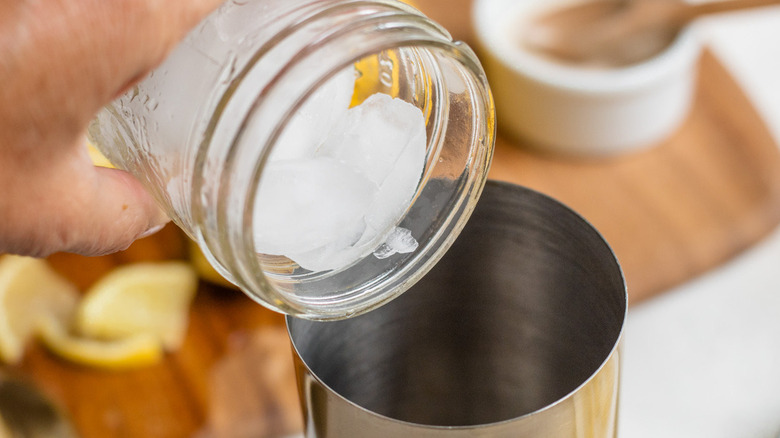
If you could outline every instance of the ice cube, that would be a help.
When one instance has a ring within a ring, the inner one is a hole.
[[[379,259],[385,259],[397,253],[405,254],[413,252],[417,249],[419,245],[417,241],[412,235],[411,230],[399,227],[394,227],[390,233],[386,237],[386,241],[374,252],[374,256]]]
[[[379,190],[366,215],[367,230],[360,243],[373,242],[391,230],[411,202],[424,169],[427,143],[424,116],[419,108],[400,99],[383,94],[374,94],[358,106],[351,109],[344,115],[323,145],[317,150],[317,155],[333,157],[349,165],[379,185]]]
[[[291,118],[285,129],[280,136],[269,158],[270,161],[276,161],[305,158],[313,156],[315,151],[325,140],[333,127],[349,108],[354,90],[355,78],[355,72],[354,67],[348,67],[338,73],[316,90]]]
[[[327,157],[269,162],[264,169],[255,204],[254,226],[256,250],[261,253],[288,256],[308,252],[335,242],[357,240],[365,227],[364,217],[377,190],[376,184],[342,163]]]
[[[395,224],[396,220],[405,212],[414,197],[424,169],[426,157],[426,149],[427,145],[425,127],[422,123],[422,115],[420,114],[420,125],[413,130],[408,131],[409,141],[399,156],[392,169],[385,179],[379,183],[379,189],[366,216],[366,224],[375,230],[382,231]]]
[[[310,145],[319,141],[311,132],[298,132],[284,137],[283,141],[298,142],[284,152],[273,156],[265,168],[256,204],[255,241],[258,252],[286,256],[310,271],[340,270],[373,253],[379,258],[387,258],[394,254],[414,251],[418,244],[410,231],[395,227],[412,201],[424,169],[427,143],[424,117],[420,109],[402,100],[377,93],[355,108],[340,112],[327,137],[315,148],[300,148],[302,144]],[[332,111],[323,119],[331,121]],[[321,123],[312,119],[307,123]]]
[[[378,93],[371,96],[359,105],[348,110],[335,126],[331,134],[317,151],[317,156],[329,156],[347,163],[378,184],[383,183],[402,158],[416,158],[425,153],[425,122],[420,109],[404,100]],[[404,166],[409,163],[399,163]]]
[[[363,244],[357,244],[357,241],[364,235],[365,225],[363,218],[359,218],[359,222],[348,228],[356,232],[350,235],[345,233],[337,240],[311,251],[303,253],[287,254],[288,258],[295,261],[302,267],[314,272],[321,271],[342,269],[349,266],[355,262],[372,253],[375,246],[370,246]]]

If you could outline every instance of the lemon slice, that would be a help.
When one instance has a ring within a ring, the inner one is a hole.
[[[138,333],[124,338],[106,341],[86,338],[76,337],[70,334],[63,323],[53,318],[44,318],[39,325],[39,335],[44,344],[53,352],[63,358],[80,364],[114,370],[132,368],[151,365],[160,361],[163,356],[163,347],[158,337],[150,333]]]
[[[88,153],[90,158],[95,166],[105,167],[110,168],[114,168],[113,164],[109,160],[91,143],[88,140],[86,143]]]
[[[189,245],[189,257],[190,261],[200,278],[206,281],[219,286],[235,289],[238,288],[222,276],[209,262],[199,247],[194,241],[190,240]]]
[[[33,335],[42,318],[50,317],[55,320],[66,321],[70,319],[76,307],[79,296],[76,287],[55,272],[45,260],[11,255],[7,255],[0,257],[0,358],[7,363],[19,362],[23,354],[25,345]]]
[[[189,264],[179,261],[138,263],[118,267],[96,282],[87,292],[81,302],[76,314],[75,327],[80,334],[97,339],[112,340],[133,336],[140,333],[155,336],[168,351],[177,349],[183,341],[188,321],[189,307],[197,288],[197,276],[194,270]]]

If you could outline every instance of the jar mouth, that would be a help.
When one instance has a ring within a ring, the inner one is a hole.
[[[402,293],[430,269],[459,233],[481,193],[492,156],[495,128],[494,108],[485,77],[473,52],[462,44],[453,44],[445,32],[411,8],[391,1],[355,1],[310,11],[269,44],[259,49],[233,84],[212,124],[217,135],[223,122],[233,126],[229,147],[221,153],[219,170],[208,164],[219,146],[214,135],[207,139],[197,164],[193,212],[206,212],[209,201],[218,203],[214,220],[197,220],[205,246],[214,251],[206,256],[254,300],[271,309],[303,318],[321,320],[340,319],[369,311]],[[392,224],[410,231],[420,244],[415,252],[382,258],[374,257],[374,248],[339,269],[308,270],[287,256],[262,253],[257,246],[257,215],[264,207],[264,198],[257,196],[277,152],[285,146],[286,131],[314,95],[337,75],[358,65],[378,67],[360,71],[363,84],[353,89],[352,108],[376,93],[414,105],[424,115],[426,140],[425,163],[409,207]],[[268,75],[268,58],[282,52],[294,54]],[[215,169],[222,177],[218,188],[206,183]],[[298,43],[298,50],[290,51],[290,44]]]

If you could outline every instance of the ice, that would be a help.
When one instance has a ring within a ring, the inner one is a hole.
[[[407,229],[398,227],[394,227],[392,231],[386,236],[386,241],[374,252],[374,256],[379,259],[385,259],[397,253],[405,254],[413,252],[418,248],[419,244],[412,235],[411,231]]]
[[[426,142],[425,122],[420,109],[402,100],[383,94],[374,94],[360,105],[349,110],[336,126],[331,135],[317,152],[317,156],[329,156],[349,164],[379,186],[379,191],[366,215],[366,222],[369,228],[362,241],[372,241],[374,237],[387,232],[408,206],[415,192],[425,164]]]
[[[374,230],[383,231],[395,223],[396,218],[400,217],[409,205],[416,191],[424,169],[426,154],[426,139],[424,125],[418,130],[414,131],[414,135],[410,140],[407,147],[399,157],[394,167],[383,181],[379,183],[379,190],[366,216],[367,225]]]
[[[296,262],[302,267],[311,271],[325,271],[345,267],[373,252],[374,246],[356,243],[364,233],[364,227],[357,233],[351,234],[343,233],[341,237],[328,244],[305,253],[288,254],[288,257]],[[360,223],[365,224],[361,218]]]
[[[355,76],[355,69],[351,67],[345,69],[338,73],[311,95],[293,116],[280,136],[268,160],[275,161],[311,157],[315,151],[325,140],[333,127],[342,118],[349,108],[354,90]]]
[[[361,104],[349,110],[339,120],[332,132],[317,152],[317,155],[333,157],[349,164],[375,182],[381,185],[396,166],[412,165],[415,169],[421,169],[422,156],[425,152],[425,125],[420,109],[400,99],[377,93],[369,97]]]
[[[292,256],[310,251],[338,241],[354,244],[363,233],[365,226],[364,216],[377,191],[376,185],[344,164],[327,157],[270,162],[265,167],[255,203],[255,243],[257,251],[267,254]]]
[[[286,256],[308,271],[320,271],[342,269],[373,253],[380,260],[396,254],[414,252],[418,245],[410,230],[396,227],[415,195],[425,164],[427,142],[424,117],[420,109],[402,100],[381,94],[374,94],[359,106],[339,112],[347,99],[337,93],[346,93],[346,80],[336,78],[308,102],[296,116],[294,123],[280,141],[280,149],[274,153],[264,170],[256,204],[255,240],[257,252]],[[310,129],[319,129],[327,133],[320,135]]]

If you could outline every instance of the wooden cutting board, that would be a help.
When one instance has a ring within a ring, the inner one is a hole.
[[[553,196],[579,211],[607,237],[624,268],[633,304],[707,271],[760,240],[780,222],[780,154],[762,121],[734,81],[713,56],[706,53],[702,60],[698,94],[691,115],[679,132],[666,142],[641,153],[607,161],[570,161],[533,153],[500,137],[490,177],[524,184]],[[125,372],[104,372],[63,362],[33,343],[22,363],[10,370],[33,381],[68,414],[77,430],[84,438],[280,437],[302,430],[290,352],[282,317],[264,309],[238,292],[203,283],[191,309],[189,330],[183,347],[156,366]],[[130,261],[187,257],[184,236],[171,226],[158,235],[139,241],[123,253],[94,259],[61,254],[50,259],[54,266],[84,289],[113,266]]]
[[[11,373],[28,378],[57,404],[84,438],[136,437],[141,438],[168,438],[191,437],[204,438],[283,437],[302,430],[291,352],[283,317],[260,306],[238,291],[202,281],[190,311],[188,332],[182,347],[156,365],[128,371],[104,371],[68,363],[51,354],[37,342],[31,344],[21,364],[10,369]],[[67,254],[58,254],[48,259],[55,268],[84,290],[115,266],[140,261],[188,258],[188,240],[178,228],[169,225],[157,235],[138,241],[126,251],[108,256],[91,258]]]
[[[739,87],[711,53],[706,52],[701,59],[699,87],[693,109],[684,125],[672,138],[648,150],[614,159],[593,161],[569,160],[532,153],[500,136],[490,177],[531,187],[554,197],[580,213],[600,231],[613,248],[624,270],[633,304],[716,267],[755,243],[772,231],[780,221],[780,153],[769,132]]]

